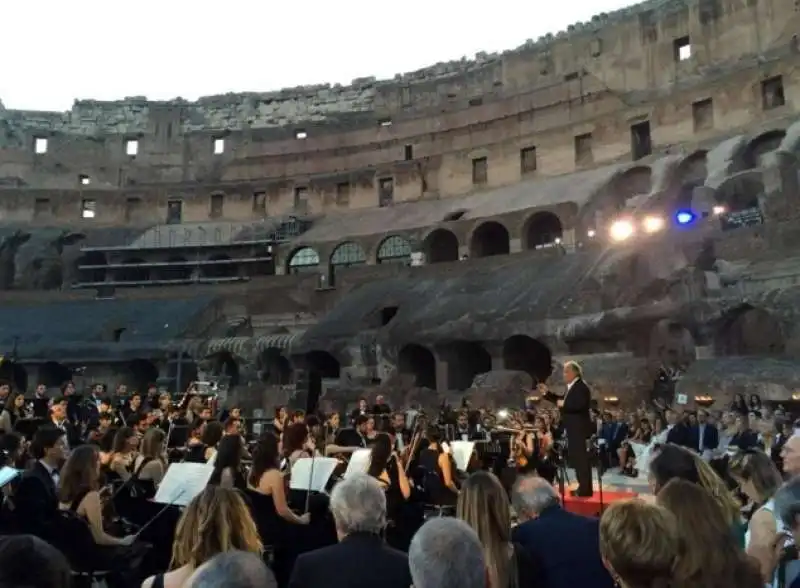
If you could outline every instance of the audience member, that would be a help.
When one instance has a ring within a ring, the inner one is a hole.
[[[681,548],[674,573],[673,587],[678,588],[692,588],[702,586],[706,588],[763,588],[763,582],[756,562],[745,554],[738,542],[722,509],[709,492],[699,485],[679,478],[666,483],[657,496],[657,501],[675,516]]]
[[[769,542],[765,543],[761,550],[753,550],[752,555],[757,558],[762,569],[770,569],[768,577],[775,579],[774,584],[779,586],[784,585],[793,588],[800,588],[800,563],[797,559],[797,551],[791,548],[800,544],[800,477],[795,477],[781,486],[773,496],[774,513],[777,518],[779,529]]]
[[[255,554],[236,550],[232,550],[217,555],[197,569],[186,583],[186,588],[277,588],[275,577],[270,569],[266,566],[261,558]]]
[[[65,556],[51,545],[36,537],[29,535],[12,535],[0,537],[0,585],[4,588],[70,588],[71,583],[70,568]]]
[[[786,442],[782,450],[781,455],[783,463],[783,469],[785,474],[790,477],[800,476],[800,435],[796,431]]]
[[[540,477],[528,476],[518,480],[512,493],[513,505],[521,522],[512,533],[513,540],[529,550],[544,567],[544,586],[551,588],[567,588],[578,586],[585,588],[613,588],[614,582],[601,561],[599,547],[599,520],[571,513],[561,507],[558,495],[553,487]]]
[[[262,551],[262,545],[259,539],[255,524],[241,495],[237,490],[210,485],[203,492],[193,499],[183,514],[176,529],[171,566],[172,571],[148,578],[142,585],[143,588],[180,588],[198,568],[218,554],[233,550],[239,550],[260,555]]]
[[[462,485],[457,504],[457,517],[469,524],[477,534],[483,548],[484,559],[490,585],[503,588],[509,586],[524,588],[542,585],[542,568],[531,553],[520,545],[511,543],[511,520],[509,504],[506,491],[498,479],[490,472],[480,471],[471,475]]]
[[[386,588],[408,588],[411,584],[407,555],[384,544],[381,534],[386,524],[386,497],[379,482],[366,474],[356,474],[346,478],[335,486],[331,494],[330,507],[335,523],[339,543],[301,555],[296,562],[288,585],[293,588],[372,588],[377,585]],[[348,566],[346,562],[358,562]]]
[[[603,514],[599,528],[600,551],[604,564],[620,588],[652,588],[668,586],[673,575],[674,566],[679,554],[679,539],[676,518],[664,508],[636,500],[612,504]]]
[[[473,529],[463,521],[453,518],[431,518],[416,533],[411,543],[409,553],[409,565],[414,588],[490,588],[487,570],[479,537]]]

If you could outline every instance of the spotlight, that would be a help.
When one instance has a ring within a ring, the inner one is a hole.
[[[594,229],[590,229],[589,231],[588,229],[587,235],[590,239],[591,238],[595,237],[596,233]]]
[[[649,216],[644,219],[643,226],[645,232],[650,233],[654,233],[659,231],[663,229],[664,225],[664,221],[662,217]]]
[[[633,235],[634,231],[634,226],[629,220],[618,220],[611,225],[610,232],[610,236],[613,241],[620,242],[625,241]]]
[[[554,244],[556,245],[560,245],[561,243],[561,238],[558,237],[554,239]]]
[[[726,211],[726,207],[721,205],[715,205],[712,209],[712,211],[713,215],[718,216],[724,214]]]
[[[696,215],[692,211],[686,210],[681,210],[676,213],[675,218],[676,222],[680,225],[684,226],[692,223],[696,219]]]

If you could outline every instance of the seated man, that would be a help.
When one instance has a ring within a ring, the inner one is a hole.
[[[432,518],[422,526],[414,536],[409,551],[409,562],[414,588],[495,588],[487,586],[487,575],[482,545],[475,531],[459,518]]]
[[[217,555],[197,569],[186,583],[187,588],[277,588],[276,579],[272,572],[259,557],[254,554],[241,551],[228,551]]]
[[[18,529],[46,539],[49,525],[58,513],[57,489],[59,481],[59,470],[64,460],[66,447],[64,431],[55,427],[46,426],[37,430],[31,444],[31,452],[37,461],[22,476],[14,497],[14,518]]]

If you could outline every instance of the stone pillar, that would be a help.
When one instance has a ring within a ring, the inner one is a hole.
[[[449,388],[449,365],[447,361],[442,359],[436,359],[436,386],[437,392],[441,393],[447,391]]]
[[[762,177],[764,188],[764,196],[761,203],[762,212],[766,221],[773,220],[784,220],[792,216],[796,216],[798,207],[798,191],[800,187],[798,180],[798,166],[797,159],[793,154],[781,151],[774,151],[762,156],[762,163],[763,168]]]

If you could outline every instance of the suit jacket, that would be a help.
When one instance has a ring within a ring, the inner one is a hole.
[[[705,424],[703,432],[703,450],[716,450],[719,444],[719,434],[716,426],[709,424]],[[690,438],[691,450],[700,451],[700,424],[690,427]]]
[[[669,443],[692,449],[692,445],[691,432],[689,427],[683,423],[677,423],[667,432],[666,442]]]
[[[599,519],[572,514],[557,505],[545,509],[538,518],[518,525],[512,532],[512,541],[520,544],[540,562],[544,569],[543,588],[614,588],[614,582],[602,563],[599,548]]]
[[[569,390],[565,395],[563,404],[560,410],[561,414],[561,419],[567,432],[568,440],[572,435],[576,440],[581,439],[588,439],[594,432],[594,425],[591,420],[590,412],[591,404],[591,393],[588,387],[582,379],[576,379]]]
[[[609,447],[615,449],[620,447],[623,441],[627,438],[628,432],[628,426],[626,423],[608,422],[603,424],[601,431],[601,436],[607,443]]]
[[[303,554],[296,561],[289,583],[289,588],[373,588],[377,586],[384,588],[408,588],[412,585],[407,554],[386,546],[380,536],[358,533],[347,537],[337,544]],[[344,562],[355,562],[356,565],[342,565]]]
[[[46,537],[47,528],[56,516],[58,509],[57,490],[52,476],[41,462],[36,461],[30,469],[24,472],[14,495],[14,502],[15,508],[14,515],[18,523],[27,532],[42,537]]]

